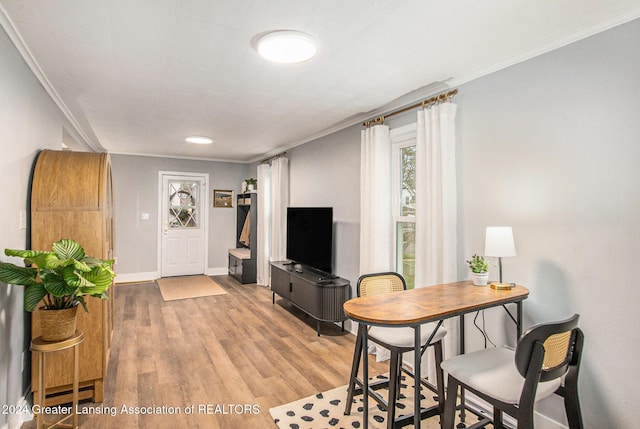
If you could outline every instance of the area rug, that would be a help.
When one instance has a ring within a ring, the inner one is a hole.
[[[344,415],[345,403],[347,395],[347,385],[337,388],[270,409],[269,411],[277,426],[281,429],[311,429],[334,428],[362,428],[362,395],[357,395],[354,399],[350,415]],[[396,407],[396,417],[413,413],[413,385],[412,378],[408,378],[411,382],[406,384],[403,382],[400,399]],[[379,407],[375,400],[369,397],[369,429],[386,428],[387,413]],[[422,421],[421,427],[425,429],[440,429],[439,417],[435,416]],[[423,388],[423,398],[421,402],[421,407],[428,407],[436,403],[430,390]],[[388,395],[388,389],[379,389],[378,391],[385,399]],[[384,376],[377,376],[375,380],[384,379]],[[407,381],[405,376],[402,381]]]
[[[164,301],[169,301],[216,295],[220,295],[228,293],[224,289],[209,277],[202,275],[191,276],[171,277],[158,279],[157,282]]]

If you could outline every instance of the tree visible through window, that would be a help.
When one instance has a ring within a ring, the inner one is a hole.
[[[416,180],[416,162],[415,146],[403,147],[400,151],[401,165],[401,216],[415,216]]]
[[[397,271],[403,275],[409,288],[414,288],[415,268],[415,220],[416,198],[416,158],[415,145],[399,147],[399,195],[399,216],[395,217],[396,237],[396,247]]]

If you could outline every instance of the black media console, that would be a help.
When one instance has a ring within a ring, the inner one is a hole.
[[[343,308],[344,302],[351,298],[351,288],[348,280],[323,273],[305,265],[293,264],[288,261],[271,262],[271,279],[272,301],[275,305],[275,295],[277,294],[317,320],[317,335],[320,336],[320,322],[342,322],[342,329],[344,329],[344,322],[346,318]]]

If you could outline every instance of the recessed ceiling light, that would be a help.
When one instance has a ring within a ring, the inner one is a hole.
[[[211,138],[202,136],[190,136],[185,139],[188,142],[198,144],[210,144],[214,142]]]
[[[317,51],[316,43],[313,37],[305,33],[291,30],[277,30],[260,36],[256,47],[258,52],[265,58],[271,61],[282,63],[298,63],[306,61],[314,57]]]

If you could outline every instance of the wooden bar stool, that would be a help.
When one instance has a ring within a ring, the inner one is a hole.
[[[30,350],[37,356],[37,362],[38,382],[37,391],[34,397],[34,406],[38,406],[36,425],[37,429],[41,429],[53,426],[78,429],[78,416],[76,410],[78,403],[79,379],[79,346],[84,340],[84,335],[82,331],[76,330],[74,335],[67,339],[61,341],[53,342],[44,341],[41,336],[33,339],[31,342]],[[45,372],[46,354],[63,350],[72,347],[74,349],[73,368],[73,382],[72,405],[71,413],[57,422],[51,423],[46,421],[42,410],[45,406],[45,401],[46,397],[45,390],[46,383]],[[72,418],[73,424],[62,424],[66,419]]]

